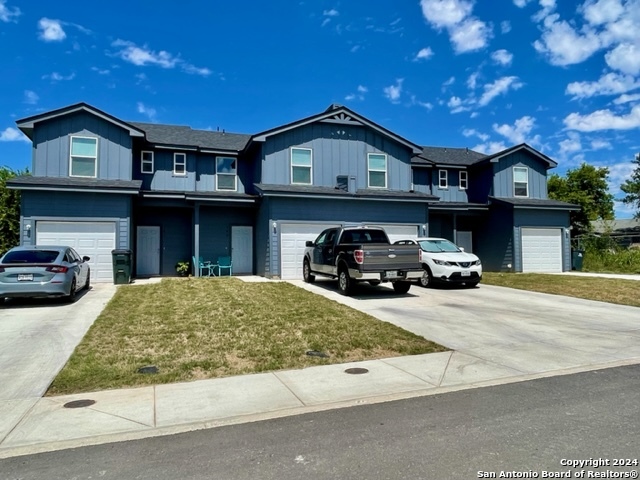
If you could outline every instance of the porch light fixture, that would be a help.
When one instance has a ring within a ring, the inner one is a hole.
[[[277,223],[275,222],[272,223],[273,233],[276,234],[277,232]]]
[[[26,237],[29,238],[31,237],[31,226],[32,225],[28,224],[25,226],[26,232]]]

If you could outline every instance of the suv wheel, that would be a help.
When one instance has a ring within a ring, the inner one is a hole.
[[[430,271],[427,266],[425,269],[423,274],[418,281],[418,282],[422,287],[427,288],[431,286],[432,282],[432,275]]]

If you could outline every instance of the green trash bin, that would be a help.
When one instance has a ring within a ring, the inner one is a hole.
[[[585,251],[580,249],[577,249],[572,251],[572,270],[581,271],[583,267],[583,262]]]
[[[114,284],[118,285],[123,284],[128,284],[131,282],[132,268],[132,251],[127,249],[116,249],[112,251],[113,277]]]

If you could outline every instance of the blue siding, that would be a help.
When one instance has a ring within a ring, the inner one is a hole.
[[[36,124],[34,131],[33,176],[64,177],[69,176],[70,166],[70,135],[76,135],[94,137],[98,137],[98,161],[97,178],[113,180],[131,180],[132,169],[131,160],[131,148],[132,142],[128,131],[102,119],[86,112],[79,112]]]
[[[254,231],[255,238],[256,262],[256,274],[264,276],[270,276],[271,274],[271,235],[272,228],[270,222],[271,215],[270,208],[270,198],[264,198],[261,206],[257,214],[256,223],[256,227]]]
[[[479,235],[474,240],[477,255],[482,261],[484,270],[489,272],[494,271],[514,271],[514,252],[516,247],[514,244],[513,209],[509,206],[504,206],[492,205],[488,216]]]
[[[432,191],[434,195],[440,197],[441,201],[458,202],[468,202],[467,191],[459,189],[459,169],[454,169],[434,168],[432,174]],[[439,188],[439,170],[447,170],[447,188]]]
[[[494,196],[499,197],[514,197],[513,186],[513,167],[516,166],[528,167],[529,191],[529,198],[542,199],[547,199],[547,181],[545,165],[537,158],[525,151],[518,151],[499,160],[494,166]]]
[[[238,225],[253,226],[255,223],[255,213],[253,209],[247,208],[214,207],[202,206],[200,212],[200,255],[206,260],[216,261],[218,257],[222,256],[231,255],[231,228]]]
[[[387,189],[409,191],[411,183],[410,150],[406,147],[389,139],[366,127],[328,123],[318,123],[304,126],[267,138],[263,150],[262,174],[261,183],[270,184],[291,184],[290,147],[311,148],[313,157],[312,181],[314,186],[332,187],[336,185],[336,176],[341,175],[355,176],[358,190],[368,187],[367,153],[387,153]]]
[[[471,168],[469,172],[469,180],[468,201],[474,203],[485,203],[488,201],[488,197],[494,195],[493,190],[493,164],[489,164],[474,168]]]
[[[514,236],[518,243],[516,263],[516,271],[522,271],[522,260],[520,244],[521,234],[521,228],[526,227],[554,228],[563,227],[562,241],[563,257],[563,270],[567,271],[571,270],[571,249],[570,240],[566,233],[570,223],[569,211],[552,210],[548,211],[540,210],[516,209],[514,212]]]
[[[431,194],[432,190],[431,187],[431,183],[432,169],[428,168],[413,168],[413,185],[414,191],[422,193]]]

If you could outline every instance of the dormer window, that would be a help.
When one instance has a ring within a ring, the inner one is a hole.
[[[297,184],[312,185],[312,150],[308,148],[291,148],[291,184]]]
[[[387,188],[387,154],[376,154],[370,153],[368,156],[368,188]]]
[[[95,178],[97,175],[97,151],[98,139],[94,137],[88,137],[72,136],[70,140],[70,176],[79,177],[90,177]]]
[[[185,176],[186,174],[186,153],[174,153],[173,172],[174,175]]]
[[[448,174],[447,170],[439,170],[439,188],[442,189],[447,189],[448,187]]]
[[[513,167],[514,194],[515,197],[528,197],[528,167]]]
[[[466,171],[460,171],[459,174],[459,189],[464,190],[468,189],[468,172]]]
[[[154,171],[154,153],[151,151],[141,151],[141,173],[146,174],[152,174]]]
[[[223,190],[236,191],[237,187],[237,167],[235,158],[227,157],[216,157],[216,190]]]

